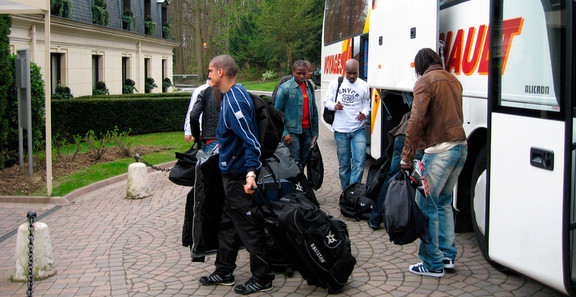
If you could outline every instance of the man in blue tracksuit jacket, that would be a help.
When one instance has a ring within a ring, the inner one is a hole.
[[[241,85],[235,83],[238,69],[232,57],[228,55],[221,55],[212,59],[209,65],[209,77],[211,85],[218,88],[222,93],[221,109],[218,120],[217,135],[219,142],[219,167],[222,173],[225,193],[225,197],[218,239],[219,244],[215,264],[216,268],[215,272],[208,276],[202,276],[199,280],[202,285],[233,285],[235,264],[240,246],[244,246],[250,254],[250,268],[252,275],[245,283],[235,286],[234,291],[239,294],[248,294],[260,291],[267,291],[272,289],[273,274],[265,253],[266,240],[264,230],[263,219],[254,199],[248,195],[253,193],[256,186],[256,173],[262,165],[260,160],[261,154],[253,102],[247,90]]]

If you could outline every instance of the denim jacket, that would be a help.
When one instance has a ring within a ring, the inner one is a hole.
[[[292,78],[279,87],[275,103],[275,108],[283,112],[284,112],[286,121],[284,130],[283,137],[290,133],[295,134],[302,134],[303,98],[302,90],[296,81]],[[305,83],[307,90],[306,90],[308,97],[311,136],[318,136],[318,113],[315,98],[315,92],[314,88],[311,84]]]

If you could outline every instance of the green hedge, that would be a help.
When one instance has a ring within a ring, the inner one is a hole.
[[[93,130],[97,135],[113,130],[116,125],[120,131],[127,131],[131,129],[133,135],[160,132],[167,132],[183,130],[184,118],[189,105],[190,96],[171,96],[177,93],[169,93],[160,98],[128,98],[124,95],[120,98],[94,99],[52,100],[52,131],[53,135],[57,134],[70,140],[75,135],[84,136],[89,130]]]
[[[176,92],[172,93],[144,93],[126,94],[118,95],[120,94],[112,95],[95,95],[81,96],[74,99],[131,99],[135,98],[137,99],[156,98],[160,98],[158,99],[170,97],[185,98],[190,99],[192,93],[188,92]]]

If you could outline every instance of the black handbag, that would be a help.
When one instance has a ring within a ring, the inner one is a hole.
[[[324,109],[323,116],[325,122],[331,125],[333,124],[335,112],[334,110],[330,110],[325,107]]]
[[[169,180],[178,185],[185,186],[194,186],[195,180],[195,173],[197,161],[198,161],[196,155],[199,150],[194,143],[191,148],[183,153],[177,152],[175,154],[178,160],[174,167],[170,171],[169,176]]]
[[[324,169],[322,157],[319,146],[317,142],[311,149],[308,156],[307,165],[306,163],[307,178],[311,186],[314,190],[318,190],[322,186],[324,174]]]
[[[335,110],[330,110],[325,107],[324,106],[323,118],[325,122],[331,125],[332,125],[334,120]],[[338,95],[338,92],[344,78],[345,77],[339,77],[338,80],[338,85],[336,90],[336,94],[334,99],[335,103]]]

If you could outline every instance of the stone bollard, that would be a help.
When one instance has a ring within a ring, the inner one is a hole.
[[[34,280],[43,280],[56,274],[56,269],[55,271],[51,244],[48,227],[45,223],[39,222],[32,223],[34,227],[33,236],[33,272]],[[13,277],[13,281],[28,281],[29,251],[29,223],[24,223],[19,226],[18,230],[15,256],[15,269],[16,271]]]
[[[127,184],[126,199],[140,199],[145,198],[151,195],[146,166],[144,163],[136,162],[129,165],[128,172]]]

